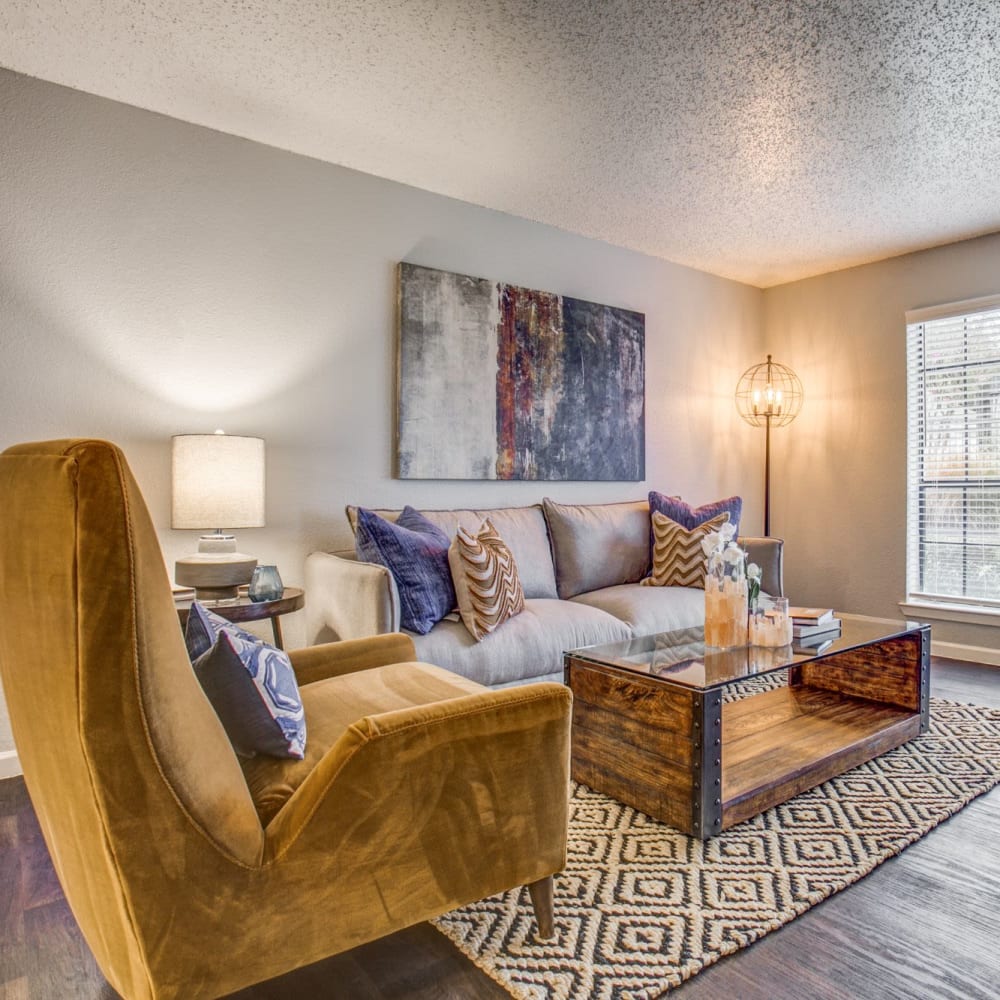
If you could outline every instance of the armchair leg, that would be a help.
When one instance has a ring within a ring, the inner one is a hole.
[[[540,939],[547,940],[555,937],[553,902],[553,892],[554,880],[552,875],[529,884],[528,888],[534,911]]]

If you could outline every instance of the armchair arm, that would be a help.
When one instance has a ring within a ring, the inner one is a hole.
[[[738,542],[747,552],[749,561],[758,564],[761,569],[761,589],[766,593],[775,597],[784,595],[783,584],[783,539],[771,537],[741,537]]]
[[[305,567],[305,584],[309,599],[306,604],[307,642],[312,645],[331,641],[352,639],[398,631],[400,624],[398,595],[392,575],[385,567],[323,552],[314,552],[307,557]]]
[[[318,860],[338,874],[340,899],[357,892],[373,910],[371,930],[380,933],[516,885],[537,881],[561,869],[565,862],[568,799],[571,692],[561,684],[543,683],[483,692],[450,700],[368,716],[351,726],[326,754],[266,828],[265,864],[307,869],[314,879]],[[416,890],[411,878],[414,871],[433,872],[432,884]]]
[[[387,634],[308,647],[288,652],[299,685],[306,685],[325,678],[364,670],[392,663],[415,661],[417,656],[410,636],[400,633]]]

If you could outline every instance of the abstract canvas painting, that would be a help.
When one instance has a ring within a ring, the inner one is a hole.
[[[397,477],[405,479],[452,479],[634,481],[644,480],[644,314],[489,280],[403,263],[399,266],[399,337],[397,411]]]

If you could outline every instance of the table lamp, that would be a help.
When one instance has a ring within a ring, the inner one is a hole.
[[[736,392],[736,401],[738,410],[743,419],[754,426],[766,426],[765,455],[764,537],[770,536],[770,434],[772,426],[781,426],[791,423],[798,414],[802,404],[803,394],[801,382],[793,370],[786,366],[772,361],[772,356],[768,353],[766,362],[752,366],[745,371],[739,381]]]
[[[196,599],[217,601],[237,598],[240,584],[249,584],[257,559],[237,551],[235,536],[223,532],[222,528],[262,527],[265,523],[265,446],[262,438],[230,435],[218,430],[213,434],[176,435],[172,439],[172,499],[171,526],[176,529],[215,529],[200,537],[197,553],[175,561],[175,579],[178,584],[195,588]]]

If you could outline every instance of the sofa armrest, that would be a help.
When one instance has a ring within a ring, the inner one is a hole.
[[[750,562],[756,563],[761,569],[761,590],[772,596],[784,596],[783,583],[783,539],[771,537],[740,537],[739,544],[746,550]]]
[[[360,638],[398,631],[400,626],[398,594],[391,574],[385,567],[323,552],[314,552],[307,557],[305,567],[305,582],[308,599],[306,603],[306,641],[310,645]]]
[[[289,657],[300,685],[306,685],[329,677],[343,675],[393,663],[416,661],[417,657],[412,640],[409,636],[401,633],[391,633],[383,635],[311,646],[289,652]]]

